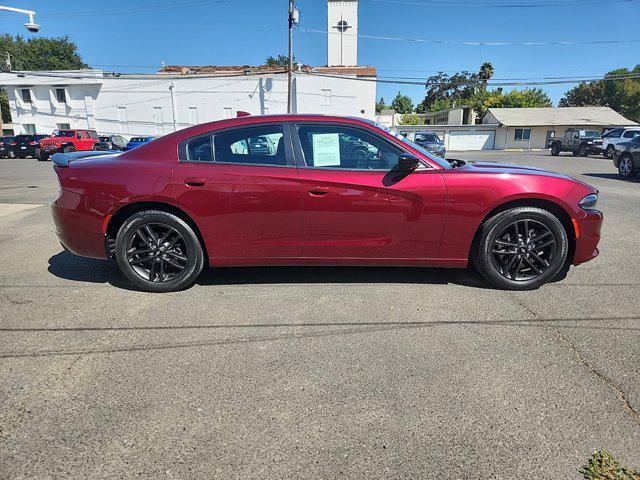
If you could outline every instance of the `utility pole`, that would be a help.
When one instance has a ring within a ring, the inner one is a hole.
[[[173,124],[173,132],[177,131],[177,116],[175,100],[174,85],[173,81],[172,83],[171,81],[169,87],[171,99],[172,112]]]
[[[293,25],[294,0],[289,0],[288,23],[288,36],[289,34],[288,42],[288,94],[287,109],[287,113],[292,114],[292,81],[293,59],[292,31]]]

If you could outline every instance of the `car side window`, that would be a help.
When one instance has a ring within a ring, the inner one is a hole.
[[[579,133],[578,131],[574,131],[572,134],[572,138],[577,139],[579,138]]]
[[[187,147],[187,159],[192,162],[213,162],[213,156],[211,139],[211,135],[207,135],[205,136],[199,137],[188,142]]]
[[[399,156],[403,153],[402,150],[379,137],[362,129],[339,125],[306,125],[302,124],[297,126],[298,135],[305,162],[307,167],[318,168],[369,170],[389,170],[397,165]]]
[[[282,166],[287,165],[284,144],[284,134],[282,125],[262,125],[258,126],[246,127],[226,131],[214,134],[214,163],[229,163],[263,165],[278,165]]]
[[[572,136],[572,132],[570,131],[566,131],[564,135],[565,140],[566,139],[570,139]]]
[[[640,131],[636,131],[630,130],[631,131],[627,131],[623,134],[623,138],[633,138],[640,134]]]

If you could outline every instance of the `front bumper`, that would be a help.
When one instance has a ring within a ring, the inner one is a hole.
[[[601,211],[594,210],[587,212],[583,212],[579,218],[574,219],[574,225],[576,228],[576,240],[574,257],[573,261],[573,265],[578,265],[596,258],[599,254],[598,244],[601,237],[601,229],[603,222],[603,215]]]

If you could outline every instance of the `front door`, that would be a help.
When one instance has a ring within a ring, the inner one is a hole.
[[[302,212],[299,177],[293,161],[291,144],[281,123],[238,127],[194,138],[180,145],[180,162],[174,170],[174,182],[178,204],[197,220],[202,231],[212,265],[275,264],[299,263],[302,246]]]
[[[300,124],[292,128],[300,172],[304,217],[303,258],[310,259],[345,262],[373,259],[401,263],[414,259],[432,259],[437,257],[446,215],[446,192],[442,175],[436,170],[422,166],[416,172],[400,176],[391,171],[403,151],[397,146],[368,128],[334,124]]]

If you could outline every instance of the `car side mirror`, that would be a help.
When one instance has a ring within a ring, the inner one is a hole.
[[[393,170],[404,173],[409,173],[413,172],[417,168],[419,164],[419,160],[417,156],[407,153],[399,155],[397,164]]]

